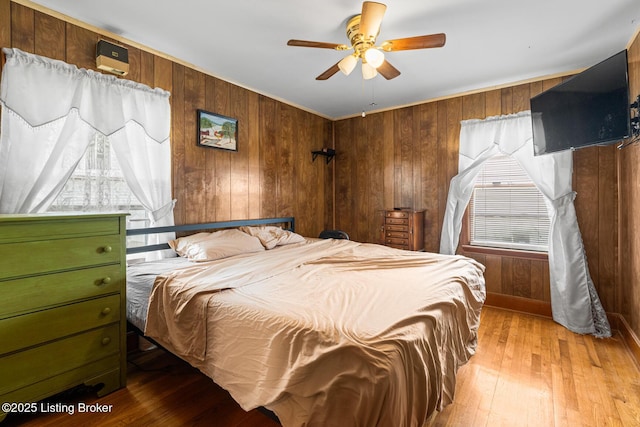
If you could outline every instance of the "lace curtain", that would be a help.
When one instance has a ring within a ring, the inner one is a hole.
[[[86,150],[84,155],[58,195],[47,210],[51,212],[80,211],[88,212],[95,211],[107,212],[118,211],[125,211],[129,213],[127,220],[127,228],[140,228],[131,225],[138,224],[142,227],[149,227],[149,222],[146,218],[146,211],[129,188],[108,138],[102,134],[96,133]]]
[[[463,216],[470,199],[474,183],[483,163],[498,152],[514,157],[544,196],[550,217],[549,246],[548,254],[551,286],[551,306],[554,320],[574,332],[604,337],[612,335],[609,324],[589,273],[586,256],[574,206],[575,193],[572,189],[572,153],[567,151],[534,157],[532,134],[531,113],[527,111],[518,114],[488,118],[484,120],[468,120],[461,122],[459,158],[459,173],[451,180],[441,239],[440,253],[455,254],[458,245]]]
[[[0,91],[0,101],[2,108],[2,122],[0,140],[0,213],[34,213],[46,211],[61,191],[90,144],[99,135],[107,137],[114,150],[128,186],[151,217],[151,226],[173,225],[173,208],[175,201],[171,199],[170,116],[169,93],[160,89],[153,89],[135,82],[106,75],[15,49],[5,49],[6,64],[3,69]]]

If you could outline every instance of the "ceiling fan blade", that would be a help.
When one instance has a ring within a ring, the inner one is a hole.
[[[338,62],[317,77],[316,76],[316,80],[326,80],[335,74],[339,71]]]
[[[360,23],[359,32],[363,34],[363,38],[366,39],[374,38],[378,35],[384,14],[386,10],[386,5],[375,2],[365,1],[363,3]]]
[[[446,35],[442,33],[427,35],[405,38],[390,40],[383,42],[381,46],[384,51],[395,51],[430,48],[435,48],[444,46],[446,39]]]
[[[292,39],[287,42],[287,45],[292,46],[306,47],[321,48],[341,50],[345,50],[349,48],[345,44],[340,44],[324,42],[317,42],[313,41],[299,40]]]
[[[386,60],[377,68],[377,70],[385,79],[390,80],[400,75],[401,74],[399,70],[398,70]]]

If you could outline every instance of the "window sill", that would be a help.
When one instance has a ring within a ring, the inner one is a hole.
[[[463,252],[502,256],[539,260],[548,260],[548,254],[544,252],[539,252],[519,250],[499,248],[486,247],[466,245],[461,245]]]

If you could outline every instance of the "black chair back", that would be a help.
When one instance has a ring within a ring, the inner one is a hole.
[[[319,234],[319,238],[326,239],[332,238],[335,239],[342,239],[349,240],[349,237],[347,233],[341,230],[324,230]]]

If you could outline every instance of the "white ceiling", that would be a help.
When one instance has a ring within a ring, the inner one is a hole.
[[[640,0],[388,0],[378,42],[391,39],[443,32],[448,36],[443,48],[392,52],[386,54],[387,60],[402,72],[401,76],[389,81],[380,76],[364,82],[357,68],[349,77],[339,73],[324,82],[314,78],[336,63],[346,53],[328,49],[292,47],[285,45],[290,38],[348,44],[345,26],[348,19],[361,11],[361,0],[235,0],[231,1],[161,0],[118,0],[100,1],[36,0],[35,3],[191,64],[210,74],[238,85],[332,119],[354,116],[361,113],[413,104],[437,98],[559,73],[567,73],[590,66],[624,49],[640,26]]]

